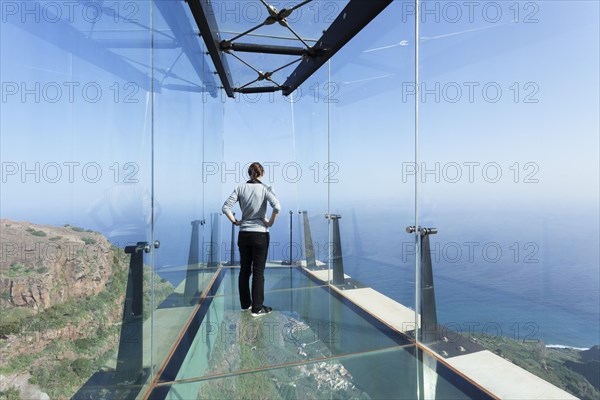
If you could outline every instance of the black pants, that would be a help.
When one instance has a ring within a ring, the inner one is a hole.
[[[268,251],[270,237],[268,232],[254,232],[240,231],[238,238],[238,245],[240,253],[241,267],[238,284],[241,307],[245,309],[252,306],[252,312],[257,312],[262,308],[264,300],[264,273]],[[250,295],[249,281],[252,274],[252,295]]]

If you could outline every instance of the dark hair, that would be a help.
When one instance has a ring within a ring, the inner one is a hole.
[[[264,172],[264,168],[259,162],[255,162],[250,165],[248,169],[248,174],[249,176],[252,180],[256,180],[262,176]]]

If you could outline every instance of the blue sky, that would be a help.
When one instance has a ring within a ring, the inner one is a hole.
[[[117,20],[105,10],[94,27],[76,11],[72,23],[56,23],[11,11],[3,4],[2,45],[2,159],[5,175],[2,193],[2,216],[59,223],[63,220],[80,220],[94,225],[93,211],[108,198],[123,196],[137,200],[113,214],[123,217],[150,206],[152,156],[150,134],[154,123],[155,204],[197,214],[218,210],[221,201],[239,180],[232,175],[204,175],[202,159],[212,167],[232,169],[258,159],[276,167],[268,179],[290,209],[311,205],[318,212],[355,207],[357,195],[368,205],[361,213],[384,212],[387,203],[396,202],[399,219],[409,222],[414,214],[414,176],[409,172],[414,158],[414,24],[409,3],[395,2],[332,59],[329,82],[326,65],[301,87],[293,106],[288,98],[263,95],[259,101],[214,99],[206,94],[170,89],[169,83],[197,87],[201,83],[191,64],[178,49],[155,49],[155,87],[163,86],[154,96],[154,109],[149,95],[151,52],[149,48],[105,50],[101,43],[116,43],[124,38],[141,42],[150,38],[151,13],[147,2],[138,2],[138,8],[118,10],[135,16],[137,23]],[[425,14],[420,25],[420,75],[426,100],[420,104],[420,168],[439,170],[422,178],[419,201],[423,215],[434,218],[436,212],[484,207],[550,210],[573,208],[593,213],[598,203],[598,3],[589,2],[552,2],[501,4],[501,17],[496,19],[488,2],[470,11],[462,7],[460,19],[454,10],[440,4],[438,12]],[[299,29],[309,35],[317,35],[327,17],[308,10]],[[167,38],[166,25],[155,9],[156,40]],[[33,168],[40,162],[39,184],[34,174],[22,175],[22,167]],[[334,183],[326,184],[327,162],[334,163]],[[85,35],[98,39],[99,46],[89,49]],[[274,60],[255,60],[266,69],[276,64]],[[51,182],[57,163],[62,174],[57,183]],[[496,183],[487,179],[499,170],[503,177]],[[236,60],[229,59],[233,71],[243,71]],[[335,102],[325,102],[328,84]],[[234,24],[224,23],[223,29],[235,29]],[[24,88],[34,91],[21,98]],[[41,193],[46,207],[38,206]],[[102,179],[93,181],[98,170]],[[499,87],[503,95],[493,97]],[[127,177],[139,181],[132,186]],[[66,178],[73,171],[73,183]],[[457,170],[462,176],[454,183]]]

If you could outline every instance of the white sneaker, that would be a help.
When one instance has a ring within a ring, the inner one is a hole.
[[[259,317],[267,314],[271,312],[272,312],[272,308],[267,306],[263,306],[259,311],[255,312],[253,311],[251,315],[254,317]]]

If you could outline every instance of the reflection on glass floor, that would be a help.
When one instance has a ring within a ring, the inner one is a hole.
[[[265,303],[275,309],[271,314],[256,318],[240,310],[237,289],[237,269],[226,268],[219,270],[210,290],[191,316],[184,333],[178,337],[157,334],[157,340],[171,341],[160,348],[174,346],[168,359],[159,371],[148,398],[156,399],[275,398],[359,398],[422,398],[424,393],[431,394],[426,398],[485,398],[487,395],[421,351],[409,340],[342,296],[334,289],[311,276],[302,268],[275,267],[265,270]]]

